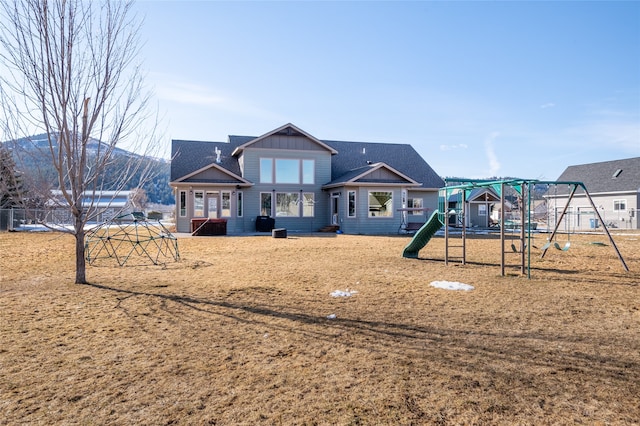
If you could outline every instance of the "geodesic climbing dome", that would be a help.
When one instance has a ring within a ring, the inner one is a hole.
[[[87,262],[92,265],[102,260],[114,259],[120,266],[124,266],[131,258],[136,258],[136,264],[146,264],[150,262],[155,265],[166,264],[169,260],[179,261],[179,254],[177,240],[160,221],[154,222],[149,222],[142,213],[130,213],[119,216],[92,229],[85,235],[85,254]]]

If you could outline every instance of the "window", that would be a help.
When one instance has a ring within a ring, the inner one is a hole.
[[[393,217],[393,196],[392,192],[382,191],[370,191],[368,198],[368,213],[369,217]]]
[[[313,217],[314,215],[314,203],[315,205],[314,197],[314,193],[304,193],[303,196],[303,214],[302,212],[303,217]]]
[[[302,160],[302,184],[314,184],[315,180],[315,160]]]
[[[412,199],[408,199],[408,207],[411,208],[422,208],[423,206],[423,199],[421,198],[410,198]],[[425,211],[418,210],[416,211],[410,211],[411,216],[412,215],[423,215]]]
[[[487,206],[484,204],[479,204],[478,207],[478,215],[481,216],[486,216],[487,212]]]
[[[613,210],[616,211],[625,211],[626,209],[626,200],[614,200],[613,203],[614,205]]]
[[[243,193],[242,191],[238,191],[237,194],[237,217],[243,217]]]
[[[272,210],[272,193],[268,192],[269,193],[261,193],[260,195],[261,199],[260,206],[260,215],[265,216],[271,216]]]
[[[221,195],[222,195],[222,205],[221,216],[224,217],[230,217],[231,215],[231,193],[227,191],[223,191]]]
[[[356,215],[356,191],[348,191],[348,217],[355,217]]]
[[[273,183],[273,159],[269,158],[260,158],[260,183]]]
[[[299,217],[299,193],[295,192],[290,192],[288,193],[276,193],[276,217]]]
[[[315,160],[285,159],[260,158],[260,183],[293,184],[315,184]]]
[[[201,191],[195,191],[194,194],[194,217],[204,217],[204,193]]]
[[[300,160],[294,159],[276,159],[275,164],[275,173],[276,183],[291,183],[295,184],[300,182]]]
[[[186,217],[187,215],[187,206],[186,199],[187,201],[186,191],[180,191],[179,198],[179,216],[182,217]]]

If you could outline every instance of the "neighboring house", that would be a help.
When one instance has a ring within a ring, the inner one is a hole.
[[[258,137],[229,136],[228,142],[172,141],[171,185],[174,189],[176,198],[176,226],[178,232],[191,232],[198,218],[226,219],[227,233],[242,233],[267,230],[274,227],[303,232],[313,232],[322,229],[338,229],[349,234],[381,234],[398,232],[401,226],[411,222],[425,223],[428,214],[438,208],[438,190],[445,183],[409,144],[348,142],[320,140],[291,124],[287,124]]]
[[[99,223],[110,220],[124,212],[128,212],[133,209],[133,205],[131,201],[133,191],[86,191],[83,196],[83,204],[86,210],[85,214],[89,215],[89,222],[94,223]],[[68,206],[60,190],[51,190],[51,198],[47,203],[47,216],[44,221],[57,224],[68,224],[73,223],[73,218]]]
[[[640,229],[638,218],[638,210],[640,206],[640,157],[626,159],[571,166],[566,169],[557,180],[565,182],[583,182],[602,219],[608,227],[626,229]],[[591,204],[583,191],[579,189],[574,196],[567,211],[568,220],[563,223],[559,229],[568,231],[595,228],[600,226],[598,219]],[[569,191],[568,185],[559,185],[555,188],[551,186],[547,194],[550,220],[559,217],[567,202]]]
[[[500,220],[501,202],[501,197],[495,190],[490,187],[479,187],[466,190],[464,210],[466,219],[464,226],[474,228],[487,228],[499,225]],[[449,226],[462,227],[462,199],[463,189],[452,189],[447,201],[447,209],[449,213]],[[515,216],[512,213],[519,204],[515,196],[507,196],[505,200],[505,214],[506,219],[511,221],[519,216],[520,212],[516,209]]]

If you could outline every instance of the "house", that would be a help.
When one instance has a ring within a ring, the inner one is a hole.
[[[585,186],[595,205],[601,218],[609,228],[632,229],[640,229],[638,218],[638,210],[640,206],[640,157],[570,166],[565,170],[557,180],[561,182],[582,182]],[[571,231],[575,229],[593,229],[600,226],[593,206],[583,191],[579,190],[574,196],[567,210],[568,221],[562,224],[560,229]],[[569,192],[568,185],[558,185],[547,192],[549,212],[550,218],[558,217],[567,203]]]
[[[90,223],[98,223],[110,220],[126,211],[132,210],[134,206],[132,202],[133,191],[121,191],[105,190],[103,191],[84,191],[82,202],[88,216]],[[46,204],[47,215],[43,220],[50,223],[61,224],[68,224],[73,223],[73,218],[66,201],[61,190],[51,190],[51,197]]]
[[[428,214],[438,207],[438,190],[444,182],[417,152],[408,144],[373,143],[321,140],[292,124],[286,124],[261,136],[229,136],[227,142],[212,142],[172,140],[171,184],[176,196],[176,227],[178,232],[193,232],[193,225],[204,218],[224,220],[228,233],[243,233],[269,230],[275,227],[297,232],[313,232],[323,229],[338,229],[349,234],[378,234],[395,233],[409,223],[425,223]]]
[[[490,187],[480,187],[467,190],[465,201],[465,227],[472,228],[487,228],[499,226],[500,222],[502,205],[500,194]],[[448,211],[454,213],[449,216],[449,226],[462,227],[462,195],[463,189],[451,193],[448,198]],[[519,220],[521,212],[519,198],[514,195],[507,195],[505,198],[505,219],[510,222]]]

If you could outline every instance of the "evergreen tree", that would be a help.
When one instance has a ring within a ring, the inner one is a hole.
[[[10,152],[4,145],[0,145],[0,209],[6,209],[22,205],[23,197],[22,180],[20,175],[16,170],[14,161]]]

